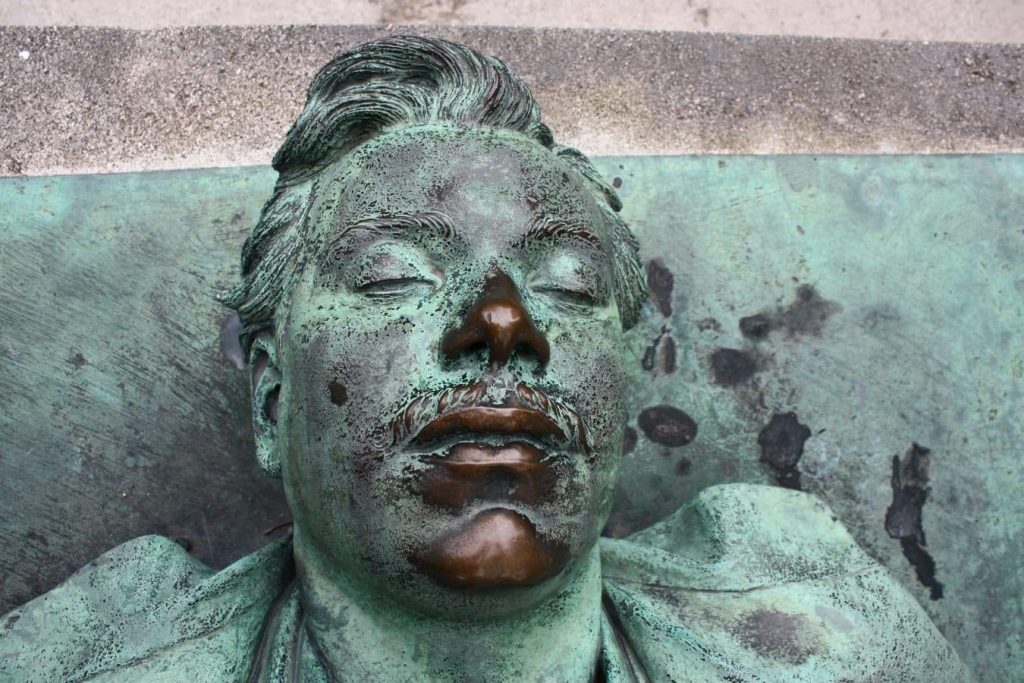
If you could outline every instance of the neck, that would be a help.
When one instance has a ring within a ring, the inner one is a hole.
[[[296,534],[295,545],[308,637],[315,643],[321,663],[334,680],[561,680],[588,681],[594,677],[600,642],[601,606],[600,558],[596,545],[564,587],[539,605],[507,617],[484,620],[466,620],[415,613],[376,591],[368,590],[329,570],[314,551],[302,544],[301,534]]]

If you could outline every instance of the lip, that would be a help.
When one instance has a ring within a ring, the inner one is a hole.
[[[549,417],[540,411],[530,408],[510,406],[474,406],[451,411],[429,422],[413,439],[413,444],[424,445],[439,442],[452,437],[478,437],[486,435],[515,436],[528,436],[545,443],[565,444],[567,437],[566,433]]]
[[[500,466],[519,471],[532,471],[540,465],[544,458],[544,453],[533,446],[522,442],[511,442],[502,446],[494,447],[483,444],[467,443],[460,443],[452,447],[447,457],[439,461],[452,469],[469,471],[474,468]]]
[[[532,505],[549,498],[554,492],[557,476],[544,452],[532,445],[521,441],[514,441],[499,446],[465,442],[454,445],[445,457],[433,457],[426,460],[430,466],[419,481],[419,492],[427,503],[447,508],[457,509],[474,500],[511,501]]]

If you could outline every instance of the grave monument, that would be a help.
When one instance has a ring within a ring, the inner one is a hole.
[[[215,573],[169,539],[148,535],[112,549],[53,590],[4,616],[0,630],[0,679],[9,680],[339,681],[344,680],[453,680],[964,681],[971,676],[910,594],[862,551],[826,506],[803,491],[749,484],[714,485],[667,519],[623,539],[601,538],[622,459],[626,417],[624,335],[636,323],[647,289],[636,240],[619,215],[619,196],[579,151],[556,144],[526,86],[499,60],[439,38],[388,37],[340,55],[314,77],[306,105],[274,160],[278,183],[242,253],[242,281],[223,298],[239,315],[250,374],[257,460],[269,476],[281,477],[293,518],[293,534]]]

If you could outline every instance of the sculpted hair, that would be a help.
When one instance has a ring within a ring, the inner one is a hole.
[[[241,257],[241,282],[220,298],[223,303],[237,311],[243,325],[243,344],[247,349],[254,336],[274,326],[274,316],[301,264],[310,191],[319,172],[362,144],[389,129],[432,123],[447,123],[498,128],[522,133],[546,148],[580,174],[596,194],[610,222],[614,272],[614,289],[624,329],[636,324],[646,291],[636,238],[617,213],[622,207],[618,196],[581,152],[555,143],[551,131],[541,121],[540,108],[525,84],[501,61],[459,44],[433,38],[401,36],[371,42],[335,58],[315,76],[308,91],[306,104],[274,158],[273,167],[279,174],[273,194],[264,206],[259,221],[243,247]]]

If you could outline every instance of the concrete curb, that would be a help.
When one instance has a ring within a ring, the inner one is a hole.
[[[330,57],[361,42],[390,33],[426,33],[463,41],[506,59],[531,84],[559,141],[575,145],[590,154],[783,153],[822,154],[1024,152],[1024,45],[932,43],[605,30],[426,27],[267,26],[178,28],[147,31],[101,28],[0,27],[0,175],[101,172],[267,163],[301,104],[309,78]]]

